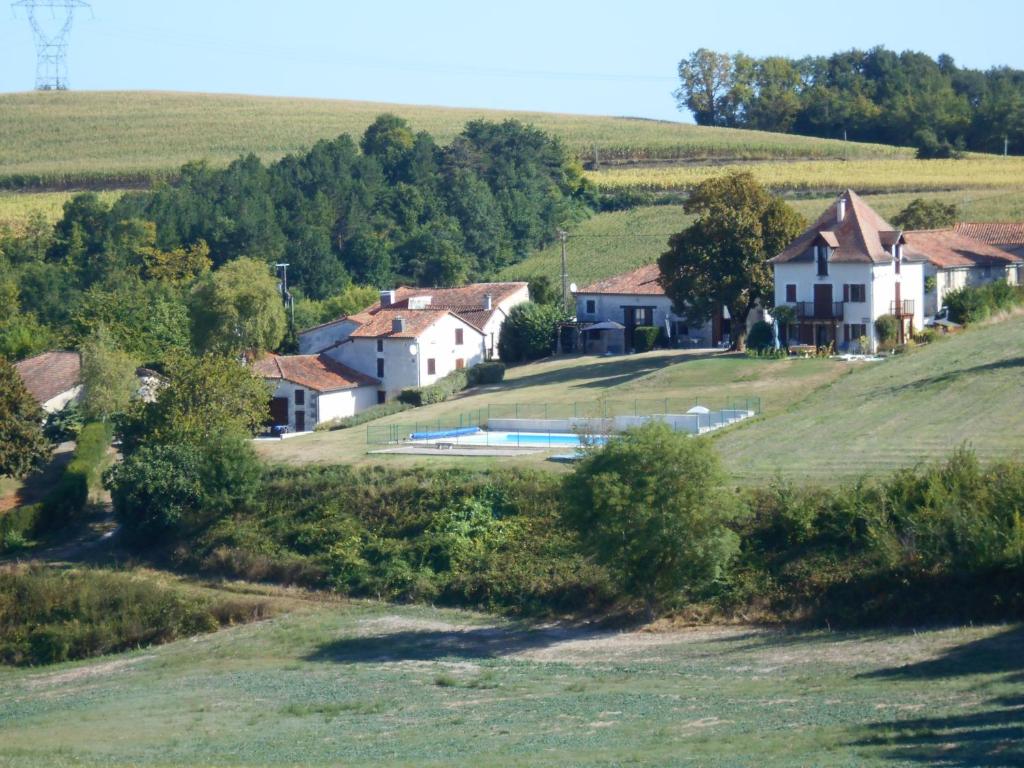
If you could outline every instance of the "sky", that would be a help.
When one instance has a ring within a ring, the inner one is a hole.
[[[1024,46],[1020,43],[1024,6],[1019,0],[843,2],[703,0],[591,2],[519,0],[509,3],[458,0],[410,1],[292,0],[288,2],[225,0],[92,0],[90,10],[79,11],[69,38],[69,84],[74,90],[171,90],[350,99],[386,102],[630,116],[689,121],[689,115],[678,112],[673,97],[678,61],[697,48],[794,57],[876,46],[951,54],[960,66],[985,69],[1003,65],[1024,69]],[[35,48],[23,8],[0,11],[0,93],[30,90],[35,78]]]

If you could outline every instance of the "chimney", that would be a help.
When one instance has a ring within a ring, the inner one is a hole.
[[[395,291],[393,290],[380,291],[380,304],[382,308],[390,307],[395,302]]]
[[[840,196],[837,205],[837,223],[841,223],[844,221],[846,213],[846,200],[845,196]]]
[[[493,296],[490,294],[484,294],[483,301],[482,305],[484,310],[491,310],[493,306]]]
[[[393,318],[392,327],[392,333],[403,333],[406,328],[405,318],[398,316]]]

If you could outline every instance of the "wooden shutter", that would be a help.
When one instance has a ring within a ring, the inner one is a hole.
[[[844,284],[843,289],[843,302],[850,302],[850,284]]]

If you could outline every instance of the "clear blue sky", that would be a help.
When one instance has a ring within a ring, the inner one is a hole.
[[[676,110],[672,96],[678,59],[697,48],[799,56],[873,45],[951,54],[960,65],[978,68],[1006,65],[1024,69],[1024,5],[1018,0],[931,1],[777,2],[732,0],[621,0],[617,2],[438,0],[433,2],[294,0],[287,2],[224,0],[92,0],[93,12],[81,12],[72,31],[69,58],[71,87],[78,90],[142,89],[247,93],[637,116],[690,120]],[[35,55],[28,22],[20,11],[0,11],[0,93],[29,90],[34,81]]]

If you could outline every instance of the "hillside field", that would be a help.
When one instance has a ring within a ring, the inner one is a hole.
[[[663,765],[683,761],[701,765],[913,766],[939,760],[951,765],[1010,765],[1021,759],[1019,698],[1024,635],[1017,625],[918,632],[794,633],[745,627],[625,632],[567,625],[532,625],[461,611],[341,601],[236,584],[233,588],[275,593],[291,612],[270,620],[166,645],[86,662],[29,670],[0,669],[0,766],[245,766],[326,765],[369,766]]]
[[[612,162],[624,160],[790,159],[859,157],[868,158],[908,157],[912,150],[753,131],[699,127],[684,123],[628,118],[420,106],[365,102],[204,94],[145,92],[33,92],[0,95],[0,182],[20,177],[33,184],[61,185],[86,181],[116,186],[118,182],[165,177],[189,161],[204,159],[220,166],[250,151],[269,161],[311,146],[318,140],[347,133],[357,138],[375,117],[387,111],[408,119],[415,130],[426,130],[442,143],[450,141],[469,120],[516,118],[563,138],[568,148],[587,161]]]

